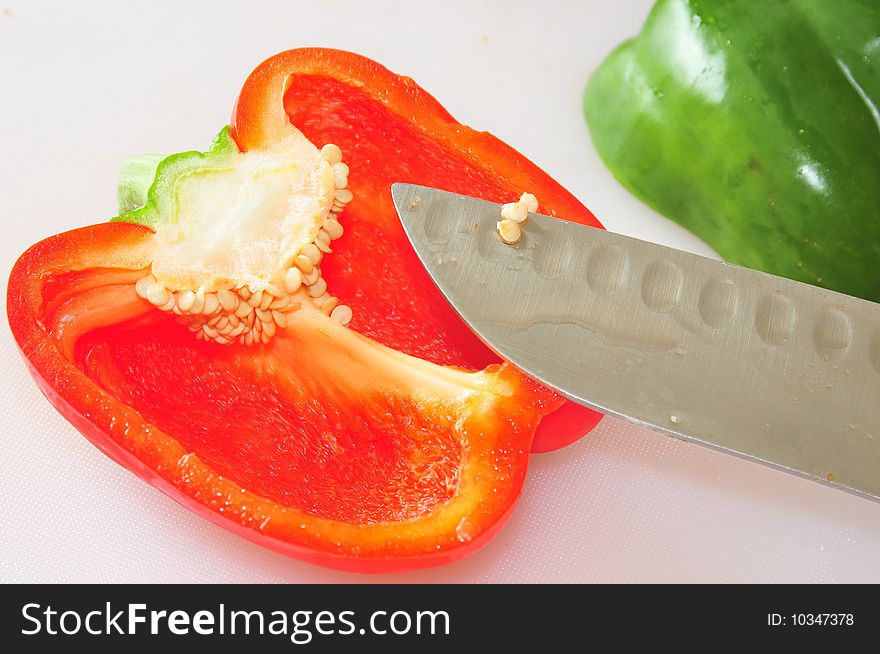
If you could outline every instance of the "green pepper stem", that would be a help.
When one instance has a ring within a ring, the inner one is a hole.
[[[153,183],[159,163],[164,159],[167,155],[155,154],[141,154],[128,159],[123,165],[120,173],[117,188],[117,195],[120,213],[137,209],[146,203],[148,190]]]

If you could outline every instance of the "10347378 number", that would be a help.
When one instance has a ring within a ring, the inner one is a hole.
[[[767,625],[772,627],[791,626],[854,626],[854,614],[850,613],[793,613],[789,614],[773,613],[767,613]]]

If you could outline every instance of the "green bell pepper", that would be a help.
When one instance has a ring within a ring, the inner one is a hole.
[[[616,177],[645,202],[701,237],[728,261],[880,302],[880,1],[871,0],[659,0],[639,35],[618,47],[590,79],[584,97],[585,114],[596,149]]]

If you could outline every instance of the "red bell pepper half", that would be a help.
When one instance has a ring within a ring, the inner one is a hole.
[[[435,565],[461,558],[485,544],[507,519],[520,494],[530,451],[552,450],[577,438],[598,423],[599,415],[566,402],[499,361],[463,325],[432,284],[406,240],[391,202],[391,182],[414,182],[506,203],[529,191],[541,200],[541,212],[599,226],[589,211],[530,161],[492,136],[461,125],[415,83],[355,54],[325,49],[301,49],[280,53],[260,65],[246,81],[234,110],[229,140],[238,156],[277,151],[295,127],[316,147],[335,142],[345,154],[353,199],[338,216],[345,231],[319,265],[325,284],[354,314],[348,328],[328,316],[305,286],[279,304],[303,306],[279,318],[262,342],[199,341],[181,324],[182,290],[154,299],[141,281],[159,269],[160,254],[180,245],[140,209],[113,221],[53,236],[29,248],[13,267],[8,288],[8,320],[30,370],[46,397],[99,449],[199,515],[264,546],[313,563],[363,572],[387,572]],[[182,183],[171,159],[159,166],[146,203],[160,203],[164,174],[177,194]]]

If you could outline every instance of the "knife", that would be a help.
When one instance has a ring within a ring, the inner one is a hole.
[[[564,220],[530,213],[519,244],[503,245],[496,231],[501,205],[413,184],[392,184],[393,199],[405,231],[430,276],[463,320],[488,347],[536,380],[577,403],[668,435],[730,453],[880,501],[880,304]]]

